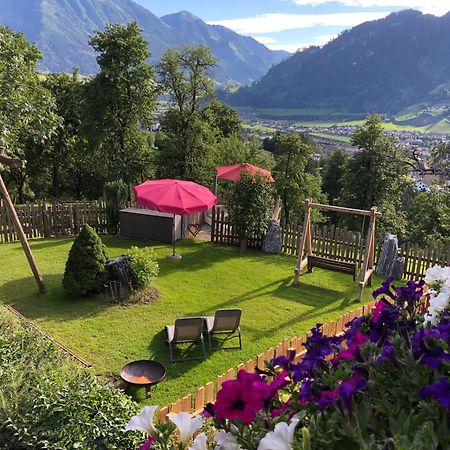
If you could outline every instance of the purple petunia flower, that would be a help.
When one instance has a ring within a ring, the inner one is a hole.
[[[280,366],[282,368],[287,371],[291,372],[295,369],[296,365],[293,362],[296,355],[296,351],[295,350],[291,350],[289,354],[289,357],[284,356],[280,356],[276,357],[271,360],[272,367]]]
[[[450,383],[447,379],[442,377],[441,379],[434,383],[423,388],[420,393],[422,399],[424,399],[430,395],[436,399],[441,405],[446,408],[450,408]]]
[[[370,339],[365,335],[358,331],[355,335],[350,346],[346,349],[343,350],[334,357],[331,361],[333,365],[337,365],[340,361],[345,359],[350,360],[360,360],[361,356],[360,350],[362,345]]]
[[[338,397],[338,391],[339,390],[335,389],[332,391],[323,391],[319,400],[319,407],[321,411],[322,411],[328,407],[333,405],[336,404]]]
[[[363,378],[359,372],[356,372],[352,378],[343,381],[337,389],[340,400],[341,398],[343,408],[351,412],[351,401],[352,397],[355,393],[364,389],[367,385],[367,381]]]
[[[283,370],[271,383],[269,387],[269,392],[270,397],[275,397],[275,396],[278,392],[278,391],[291,384],[291,380],[289,378],[289,373],[285,370]]]
[[[382,352],[381,353],[378,357],[376,362],[379,364],[390,363],[392,364],[396,362],[395,353],[395,347],[391,342],[387,341],[385,341]]]
[[[396,291],[397,296],[408,303],[408,304],[412,304],[423,296],[423,289],[425,282],[423,279],[416,283],[413,280],[409,280],[405,286],[397,288]]]
[[[446,353],[438,341],[443,338],[440,332],[437,328],[428,329],[422,328],[413,334],[411,341],[414,358],[422,363],[433,369],[439,369],[443,361],[450,361],[450,354]]]
[[[365,320],[365,316],[360,316],[362,317],[355,318],[345,324],[345,327],[347,327],[347,329],[344,334],[343,339],[347,342],[347,346],[351,344],[357,332],[359,332],[361,327]]]
[[[394,278],[392,277],[388,277],[382,284],[382,286],[374,291],[373,291],[372,295],[374,299],[375,298],[382,294],[386,295],[391,298],[395,297],[394,293],[390,290],[391,285],[394,280]]]
[[[312,399],[313,394],[312,392],[313,380],[309,378],[306,378],[303,382],[300,388],[299,393],[299,403],[303,405],[305,405],[309,403]]]
[[[245,424],[250,424],[255,418],[258,412],[263,409],[264,403],[270,396],[270,387],[261,378],[258,374],[245,372],[244,370],[240,370],[237,375],[237,379],[224,382],[217,395],[217,399],[215,403],[216,416],[217,420],[226,419],[239,419]]]
[[[371,318],[370,342],[378,342],[382,338],[386,338],[392,332],[397,321],[401,314],[396,305],[392,305],[384,299],[382,299],[376,304],[376,308]]]
[[[147,440],[142,444],[140,445],[139,450],[150,450],[153,444],[156,440],[156,438],[149,436]]]

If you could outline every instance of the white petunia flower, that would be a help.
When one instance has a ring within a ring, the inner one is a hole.
[[[430,323],[434,325],[437,323],[440,313],[446,309],[448,309],[450,305],[450,291],[445,290],[436,295],[432,295],[430,299],[430,305],[428,309],[427,314],[425,317],[425,324]]]
[[[284,422],[278,423],[273,431],[267,433],[258,446],[258,450],[292,450],[292,444],[294,437],[296,427],[299,421],[298,419],[293,419],[289,425]]]
[[[169,420],[173,422],[177,427],[180,434],[180,442],[185,444],[192,438],[196,431],[202,427],[203,421],[201,417],[199,416],[192,417],[188,412],[182,412],[178,414],[169,414]]]
[[[232,434],[222,430],[217,432],[216,432],[214,437],[216,444],[215,450],[240,450],[241,448],[236,439],[236,437]]]
[[[436,265],[431,268],[427,269],[425,275],[425,282],[430,286],[437,284],[447,284],[447,282],[450,282],[450,267],[443,267]]]
[[[127,426],[126,425],[125,431],[129,431],[133,430],[140,431],[144,432],[151,436],[154,436],[155,430],[153,423],[153,419],[156,411],[158,407],[154,405],[152,406],[145,406],[141,411],[139,415],[133,416]]]
[[[195,439],[192,445],[189,449],[190,450],[208,450],[207,443],[207,437],[205,433],[200,433]]]

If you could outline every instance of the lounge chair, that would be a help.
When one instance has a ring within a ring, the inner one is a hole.
[[[167,340],[169,347],[169,358],[170,362],[204,359],[205,357],[205,347],[203,337],[204,317],[187,317],[177,319],[174,326],[166,326]],[[173,357],[173,350],[172,346],[179,343],[200,343],[202,350],[202,357],[183,358],[175,359]]]
[[[225,349],[242,349],[242,343],[240,327],[241,309],[221,309],[216,311],[215,316],[211,316],[205,317],[208,338],[208,342],[210,350]],[[226,339],[228,339],[236,336],[236,332],[239,339],[239,345],[232,347],[212,347],[211,339],[212,335],[223,334],[227,334]]]

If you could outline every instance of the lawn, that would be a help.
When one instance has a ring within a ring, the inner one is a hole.
[[[250,249],[242,257],[236,248],[215,245],[207,242],[185,240],[179,243],[178,250],[184,256],[181,261],[171,261],[164,259],[170,250],[168,244],[153,244],[158,256],[161,271],[155,285],[161,292],[160,298],[152,305],[116,306],[106,297],[75,299],[68,297],[60,284],[72,238],[31,240],[31,247],[44,275],[49,293],[39,295],[19,243],[0,244],[0,257],[3,263],[0,273],[0,302],[11,304],[42,329],[91,362],[95,373],[100,375],[117,374],[122,366],[131,360],[154,358],[167,366],[168,379],[154,390],[152,402],[162,405],[194,391],[198,387],[216,379],[216,376],[276,344],[286,337],[305,334],[314,324],[335,319],[347,310],[354,309],[357,284],[347,275],[316,269],[314,273],[302,275],[300,288],[291,287],[294,257],[284,255],[267,255]],[[164,329],[165,324],[173,324],[177,317],[192,315],[210,315],[217,308],[242,307],[243,350],[221,351],[209,353],[203,362],[186,362],[169,364]],[[111,257],[125,253],[131,245],[151,245],[109,236],[102,236]],[[365,290],[365,300],[369,301],[371,288]]]

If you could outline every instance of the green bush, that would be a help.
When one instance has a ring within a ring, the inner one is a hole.
[[[91,374],[71,360],[49,341],[44,339],[38,332],[23,327],[7,314],[0,318],[0,372],[2,380],[0,384],[0,448],[5,450],[48,449],[60,450],[76,448],[85,449],[135,449],[140,439],[122,431],[130,417],[136,413],[137,405],[120,391],[111,387],[106,383],[100,382]]]
[[[124,208],[126,204],[128,198],[129,192],[127,184],[121,180],[113,181],[105,184],[104,189],[104,197],[106,201],[106,213],[108,225],[113,233],[117,233],[119,224],[119,210]]]
[[[108,278],[105,266],[108,259],[106,252],[106,248],[93,228],[88,225],[84,225],[75,240],[70,251],[65,270],[63,281],[64,288],[74,295],[79,296],[83,296],[92,295],[100,292]]]
[[[151,248],[140,248],[132,246],[128,254],[130,261],[130,270],[133,288],[138,289],[142,289],[148,287],[153,281],[159,273],[159,266],[156,260],[156,256],[154,250]]]

